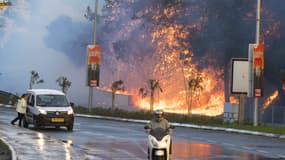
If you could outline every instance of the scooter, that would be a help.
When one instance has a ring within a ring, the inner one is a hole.
[[[170,160],[171,140],[172,129],[174,129],[174,125],[170,127],[168,132],[164,132],[166,131],[162,128],[157,128],[153,129],[148,132],[149,129],[151,129],[147,126],[143,127],[147,130],[148,136],[148,159],[151,160]]]

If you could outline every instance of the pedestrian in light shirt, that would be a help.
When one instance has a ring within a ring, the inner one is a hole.
[[[15,125],[15,122],[19,120],[18,126],[19,124],[20,128],[22,125],[22,121],[24,117],[26,112],[27,104],[26,100],[27,96],[26,94],[23,94],[21,97],[20,101],[19,99],[16,107],[17,114],[18,114],[16,118],[11,121],[11,124],[14,125]]]

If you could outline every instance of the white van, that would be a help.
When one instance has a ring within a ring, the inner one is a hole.
[[[58,129],[61,125],[67,127],[68,132],[73,130],[74,120],[73,104],[69,102],[66,96],[63,92],[57,90],[45,89],[32,89],[27,91],[28,96],[27,101],[27,111],[25,115],[23,126],[27,128],[29,124],[33,124],[35,129],[37,129],[42,126],[54,126]]]

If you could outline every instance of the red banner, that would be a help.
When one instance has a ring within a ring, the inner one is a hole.
[[[254,96],[257,97],[262,97],[263,95],[263,80],[264,62],[264,45],[265,44],[261,43],[254,48],[253,55],[253,62],[254,80]]]
[[[101,47],[98,45],[88,45],[88,65],[93,64],[91,63],[100,64],[100,53]]]

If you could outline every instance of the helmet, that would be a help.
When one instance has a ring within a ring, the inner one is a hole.
[[[164,113],[162,109],[156,109],[158,110],[154,110],[154,117],[156,120],[157,121],[161,121],[163,118],[163,113]]]

